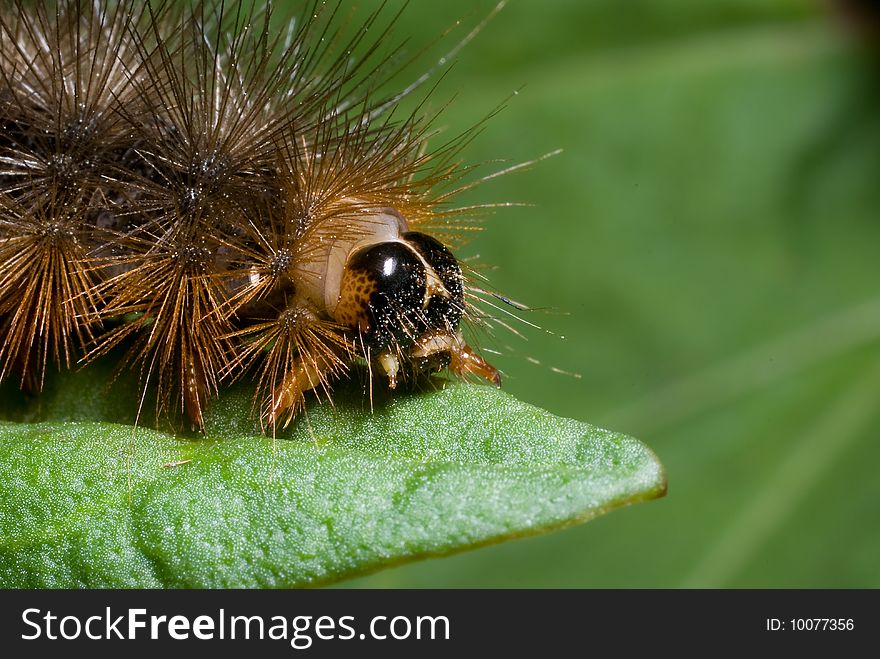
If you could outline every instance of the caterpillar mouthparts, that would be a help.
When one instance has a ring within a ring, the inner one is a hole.
[[[142,388],[157,387],[159,414],[184,414],[194,429],[203,429],[203,414],[222,383],[256,371],[256,405],[263,429],[287,425],[302,408],[307,391],[329,396],[332,383],[364,361],[394,388],[401,379],[445,369],[500,384],[500,374],[463,340],[461,324],[479,318],[470,300],[477,296],[449,247],[431,235],[431,228],[447,229],[470,211],[449,206],[456,192],[471,187],[457,158],[469,132],[428,151],[433,118],[418,111],[399,120],[392,111],[404,93],[384,97],[378,92],[393,74],[395,51],[383,57],[378,48],[387,34],[375,12],[348,38],[338,24],[339,4],[308,3],[287,30],[275,30],[269,11],[244,2],[202,2],[185,10],[173,2],[133,3],[109,0],[3,1],[0,34],[0,380],[17,378],[22,389],[39,392],[50,364],[65,368],[90,361],[122,343],[128,347],[120,367],[139,370]]]

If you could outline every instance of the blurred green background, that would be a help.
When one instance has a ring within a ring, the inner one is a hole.
[[[670,488],[667,499],[630,508],[562,532],[392,569],[344,585],[368,587],[880,587],[880,438],[877,431],[880,393],[880,215],[880,60],[836,20],[826,3],[791,0],[555,0],[546,3],[512,0],[463,51],[431,100],[434,107],[457,95],[440,122],[452,132],[466,128],[519,89],[466,152],[468,162],[527,160],[561,147],[564,152],[526,171],[488,182],[462,201],[517,201],[532,205],[498,210],[463,254],[498,267],[488,275],[499,290],[540,310],[525,316],[558,336],[528,329],[527,341],[499,336],[506,391],[555,413],[630,433],[653,447],[668,468]],[[442,42],[448,48],[491,11],[492,2],[411,2],[395,32],[410,37],[413,52],[462,18],[462,27]],[[577,372],[581,379],[558,374],[551,367]]]

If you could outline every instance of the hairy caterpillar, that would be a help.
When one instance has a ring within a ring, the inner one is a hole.
[[[470,186],[457,159],[471,132],[428,150],[434,117],[421,111],[396,117],[395,106],[416,84],[393,96],[378,93],[393,75],[397,53],[380,53],[387,31],[374,12],[350,37],[340,26],[341,3],[309,2],[285,30],[276,30],[269,11],[243,2],[201,2],[192,7],[169,2],[126,3],[112,0],[4,1],[0,15],[0,380],[16,378],[23,389],[39,392],[49,365],[70,368],[125,344],[123,367],[141,371],[142,388],[156,387],[160,414],[182,414],[196,430],[202,427],[204,411],[223,383],[252,373],[257,382],[257,411],[264,428],[287,425],[302,407],[307,391],[329,396],[331,385],[360,361],[395,387],[399,379],[445,369],[499,383],[499,373],[462,338],[461,322],[480,317],[471,302],[479,294],[446,244],[434,236],[474,211],[450,205],[457,192]]]

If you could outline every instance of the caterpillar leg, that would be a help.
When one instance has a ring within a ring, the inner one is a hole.
[[[472,374],[497,386],[501,386],[501,375],[499,371],[481,357],[469,346],[465,342],[460,332],[428,332],[417,340],[411,350],[410,355],[414,363],[423,365],[422,370],[427,370],[438,365],[446,365],[456,375],[462,377]]]
[[[499,371],[481,357],[469,346],[462,342],[450,350],[450,370],[457,375],[462,377],[468,374],[472,374],[490,382],[497,387],[501,387],[501,376]]]
[[[396,388],[398,381],[398,374],[400,370],[400,364],[398,358],[394,353],[388,351],[379,355],[377,359],[379,366],[388,379],[388,385],[391,390]]]
[[[278,424],[285,428],[295,416],[304,399],[304,393],[319,387],[325,387],[334,369],[335,365],[320,357],[316,359],[306,359],[300,358],[284,375],[281,383],[274,389],[265,418],[268,426],[275,428]]]

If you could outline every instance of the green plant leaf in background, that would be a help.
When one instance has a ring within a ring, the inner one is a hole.
[[[134,383],[122,381],[108,394],[101,380],[110,376],[108,364],[58,378],[39,399],[28,402],[13,390],[4,397],[7,414],[26,420],[0,424],[0,587],[287,587],[316,585],[422,557],[443,554],[578,523],[626,504],[661,496],[666,488],[664,471],[652,451],[634,439],[549,414],[488,386],[451,384],[433,391],[377,399],[371,413],[357,384],[344,387],[331,405],[313,405],[288,436],[273,441],[257,434],[249,421],[251,398],[244,387],[227,393],[213,408],[205,438],[183,439],[161,432],[105,421],[135,411]]]

